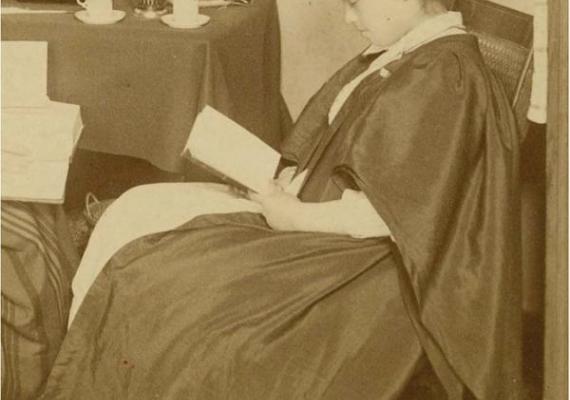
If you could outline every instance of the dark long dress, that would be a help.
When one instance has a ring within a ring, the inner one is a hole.
[[[513,118],[502,90],[484,65],[474,37],[457,34],[428,43],[386,67],[392,76],[374,74],[365,79],[351,96],[330,127],[327,121],[328,110],[338,91],[369,64],[359,56],[342,69],[312,98],[282,149],[286,159],[312,171],[300,195],[304,201],[322,201],[339,198],[343,189],[357,187],[365,192],[394,235],[397,249],[388,238],[358,240],[343,235],[272,231],[258,214],[243,213],[201,216],[172,231],[145,237],[126,246],[109,262],[88,293],[66,339],[48,383],[45,399],[395,399],[402,394],[426,358],[452,400],[468,395],[483,400],[518,398],[520,379],[520,294],[517,153],[518,143]]]

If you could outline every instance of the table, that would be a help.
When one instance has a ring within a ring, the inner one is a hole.
[[[114,25],[86,25],[75,19],[73,14],[10,14],[2,16],[2,40],[40,40],[49,42],[48,59],[48,94],[52,100],[80,104],[85,128],[78,147],[87,150],[141,158],[166,171],[182,173],[185,162],[180,156],[196,114],[207,103],[232,118],[276,148],[291,123],[280,93],[280,34],[275,0],[255,0],[249,7],[205,8],[200,10],[211,17],[209,24],[197,30],[181,30],[168,27],[159,20],[146,20],[133,14],[133,6],[125,0],[115,0],[115,8],[127,10],[127,18]],[[79,10],[79,6],[44,4],[42,8]],[[27,7],[31,3],[18,3]]]

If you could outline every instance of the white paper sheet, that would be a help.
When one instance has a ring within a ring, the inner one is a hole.
[[[79,106],[53,102],[49,102],[46,107],[30,107],[2,108],[1,117],[2,126],[1,147],[2,191],[1,196],[2,200],[12,200],[54,203],[62,203],[64,199],[65,187],[70,160],[82,130]]]
[[[47,10],[33,9],[18,7],[14,7],[8,6],[6,7],[1,7],[1,14],[5,15],[16,14],[63,14],[70,13],[73,11],[67,10]]]
[[[65,189],[69,165],[68,160],[56,161],[35,160],[30,158],[15,155],[2,151],[2,169],[1,176],[2,180],[1,193],[2,200],[26,201],[34,202],[60,204],[64,202]]]
[[[80,106],[55,102],[48,102],[45,107],[2,107],[1,114],[2,137],[1,141],[3,150],[41,160],[69,160],[81,132],[82,126],[80,115]]]
[[[47,51],[48,47],[47,42],[23,41],[1,41],[1,48],[2,55],[1,66],[1,82],[2,86],[1,93],[2,107],[44,107],[49,100],[47,96]]]

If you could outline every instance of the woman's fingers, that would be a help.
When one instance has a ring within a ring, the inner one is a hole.
[[[245,189],[230,185],[230,191],[235,195],[238,197],[249,198],[249,191]]]
[[[247,198],[253,201],[261,204],[263,196],[253,191],[248,191],[247,194]]]
[[[249,199],[258,203],[262,204],[267,203],[273,198],[284,192],[280,185],[274,180],[271,180],[268,184],[263,192],[259,193],[253,191],[249,191],[247,195]]]
[[[283,189],[287,187],[290,183],[291,182],[296,171],[296,167],[288,167],[284,169],[283,169],[276,180],[277,185],[281,187]]]

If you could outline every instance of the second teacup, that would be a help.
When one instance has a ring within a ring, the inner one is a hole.
[[[173,19],[180,23],[193,23],[198,20],[199,11],[199,7],[198,0],[172,0],[173,12]]]

